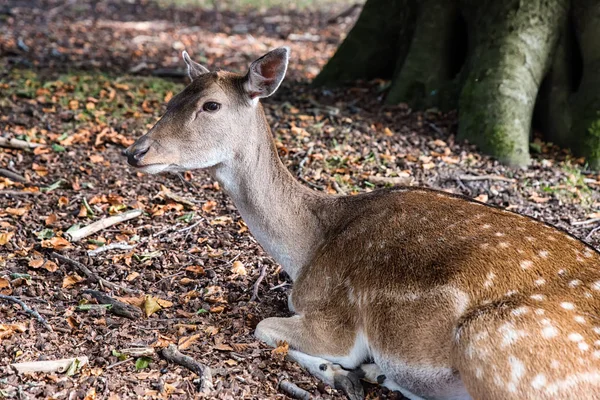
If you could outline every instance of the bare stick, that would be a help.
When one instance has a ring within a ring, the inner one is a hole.
[[[61,255],[55,252],[51,252],[50,255],[55,258],[74,267],[86,276],[90,281],[99,283],[102,285],[114,290],[121,290],[127,293],[136,293],[139,291],[120,286],[104,279],[89,269],[88,267],[81,263]]]
[[[277,285],[270,288],[269,290],[276,290],[280,288],[282,288],[289,285],[289,283],[288,282],[284,282],[282,283]]]
[[[358,3],[356,3],[350,6],[350,7],[334,17],[331,18],[327,20],[327,23],[330,24],[336,23],[339,19],[345,18],[353,14],[355,10],[356,10],[362,6]]]
[[[165,360],[178,364],[190,370],[199,376],[199,391],[203,393],[209,393],[213,390],[212,375],[210,368],[198,362],[191,357],[183,354],[178,350],[176,345],[171,344],[166,348],[162,349],[160,353]]]
[[[347,195],[347,194],[341,187],[336,180],[333,180],[332,183],[332,185],[337,192],[342,195]]]
[[[13,190],[0,190],[0,195],[13,196],[37,196],[43,194],[40,192],[23,191]]]
[[[49,331],[53,331],[52,327],[49,324],[36,310],[29,307],[22,301],[16,297],[0,294],[0,298],[17,304],[22,308],[24,312],[34,317]]]
[[[139,217],[144,211],[137,209],[133,210],[130,210],[120,214],[102,219],[82,228],[75,231],[66,233],[66,234],[71,241],[74,242],[78,241],[93,234],[116,224],[122,222]]]
[[[18,182],[23,183],[28,181],[22,176],[16,173],[6,169],[0,168],[0,176],[3,176],[13,181],[14,182]]]
[[[481,175],[477,176],[471,175],[461,175],[460,174],[459,179],[465,181],[472,181],[487,180],[496,181],[515,182],[515,179],[508,178],[498,175]]]
[[[39,147],[46,146],[43,144],[33,143],[18,139],[10,138],[0,137],[0,147],[4,147],[23,150],[27,150]]]
[[[101,292],[93,290],[84,290],[83,294],[84,293],[89,294],[101,304],[110,304],[113,306],[108,310],[113,314],[131,319],[138,319],[142,317],[142,312],[139,308],[129,304],[122,302],[111,297]]]
[[[67,371],[72,367],[73,363],[77,363],[74,367],[75,372],[90,361],[87,356],[56,360],[46,360],[11,364],[11,367],[17,370],[18,373],[30,373],[35,372],[52,373],[56,372],[63,373]]]
[[[309,400],[314,397],[307,391],[299,387],[295,384],[290,381],[287,377],[282,377],[279,383],[279,389],[289,396],[295,399],[302,400]]]
[[[599,229],[600,231],[600,225],[598,225],[589,232],[585,239],[585,240],[589,240]]]
[[[89,256],[95,256],[103,252],[104,252],[116,249],[123,250],[131,250],[137,246],[133,245],[130,245],[126,243],[121,242],[119,243],[113,243],[103,246],[99,247],[96,249],[92,250],[88,250],[88,252],[87,252]]]
[[[600,218],[594,218],[590,219],[582,221],[575,221],[570,224],[573,226],[579,226],[592,224],[600,221]]]
[[[252,296],[250,300],[251,302],[253,301],[260,300],[258,294],[259,288],[261,283],[265,277],[266,276],[267,266],[263,265],[259,276],[256,281],[253,287],[253,292]]]
[[[115,363],[110,365],[105,368],[106,370],[111,369],[117,366],[130,362],[134,360],[134,358],[127,358],[127,359]]]

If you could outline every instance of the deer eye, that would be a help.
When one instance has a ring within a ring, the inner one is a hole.
[[[205,102],[202,107],[204,111],[211,112],[215,112],[219,110],[221,106],[219,103],[213,102]]]

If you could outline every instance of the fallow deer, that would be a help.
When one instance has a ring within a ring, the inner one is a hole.
[[[164,116],[126,151],[129,164],[146,173],[207,169],[229,194],[256,239],[288,273],[295,283],[288,303],[295,316],[287,318],[267,318],[257,325],[255,336],[273,347],[282,340],[290,344],[289,356],[326,383],[344,389],[352,399],[364,396],[358,378],[373,379],[411,399],[600,399],[600,255],[592,247],[561,230],[531,218],[486,205],[467,198],[424,188],[401,187],[352,196],[331,196],[302,186],[281,163],[259,99],[273,94],[283,79],[288,65],[288,48],[277,48],[253,62],[245,75],[206,69],[183,54],[192,82],[169,102]]]

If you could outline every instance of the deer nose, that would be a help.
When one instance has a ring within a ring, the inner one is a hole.
[[[144,156],[148,152],[150,147],[146,140],[142,138],[135,143],[127,149],[126,149],[124,153],[127,157],[128,162],[131,166],[138,167],[140,166],[140,162]]]

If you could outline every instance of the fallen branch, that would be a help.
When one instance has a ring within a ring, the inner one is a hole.
[[[84,290],[83,293],[89,294],[101,304],[108,304],[113,305],[108,311],[116,315],[124,317],[135,320],[141,318],[143,314],[140,308],[134,306],[120,301],[113,298],[101,292],[94,290]]]
[[[13,196],[37,196],[43,194],[40,192],[25,191],[11,190],[0,190],[0,195]]]
[[[496,181],[515,182],[516,180],[511,178],[507,178],[503,176],[497,175],[481,175],[477,176],[471,175],[461,175],[458,177],[460,180],[467,181],[472,181],[487,180]]]
[[[97,282],[106,287],[115,290],[121,290],[127,293],[136,293],[139,291],[120,286],[109,281],[101,277],[89,269],[88,267],[81,263],[66,257],[55,252],[51,252],[50,256],[55,258],[74,267],[88,278],[92,282]]]
[[[0,147],[3,147],[24,150],[28,150],[39,147],[45,146],[44,144],[34,143],[28,142],[20,139],[0,137]]]
[[[73,364],[78,363],[74,367],[74,373],[89,362],[88,357],[83,356],[80,357],[56,360],[50,360],[27,362],[11,364],[11,367],[17,370],[18,373],[32,373],[36,372],[49,373],[56,373],[54,372],[63,373],[71,369]]]
[[[122,222],[141,216],[144,211],[137,209],[133,210],[130,210],[120,214],[102,219],[91,224],[74,231],[66,233],[66,235],[72,242],[76,242],[97,232],[107,228],[116,224]]]
[[[112,244],[105,245],[97,248],[93,250],[88,250],[87,254],[89,255],[87,256],[95,256],[103,252],[104,252],[116,249],[123,250],[131,250],[137,246],[133,245],[130,245],[126,243],[110,243]]]
[[[307,391],[299,387],[295,384],[290,381],[285,375],[284,377],[280,378],[279,385],[279,389],[287,395],[295,399],[302,400],[309,400],[314,397]]]
[[[14,182],[17,182],[24,183],[28,181],[22,176],[16,173],[6,169],[0,168],[0,176],[6,177],[7,178]]]
[[[190,370],[199,376],[199,391],[203,393],[209,393],[213,390],[212,375],[210,368],[198,362],[191,357],[183,354],[178,350],[176,345],[171,344],[166,348],[162,349],[160,353],[164,359],[182,366]]]
[[[34,317],[49,331],[53,331],[52,327],[49,324],[36,310],[29,307],[21,300],[15,297],[6,295],[0,294],[0,298],[17,304],[22,308],[24,312]]]
[[[590,239],[594,234],[600,230],[600,225],[598,225],[589,232],[585,239],[586,241]]]
[[[582,221],[575,221],[570,224],[573,226],[579,226],[592,224],[600,221],[600,218],[594,218],[590,219]]]
[[[259,299],[258,293],[260,285],[262,281],[265,277],[266,276],[267,266],[263,265],[259,276],[253,286],[253,292],[252,296],[250,300],[251,302]]]

